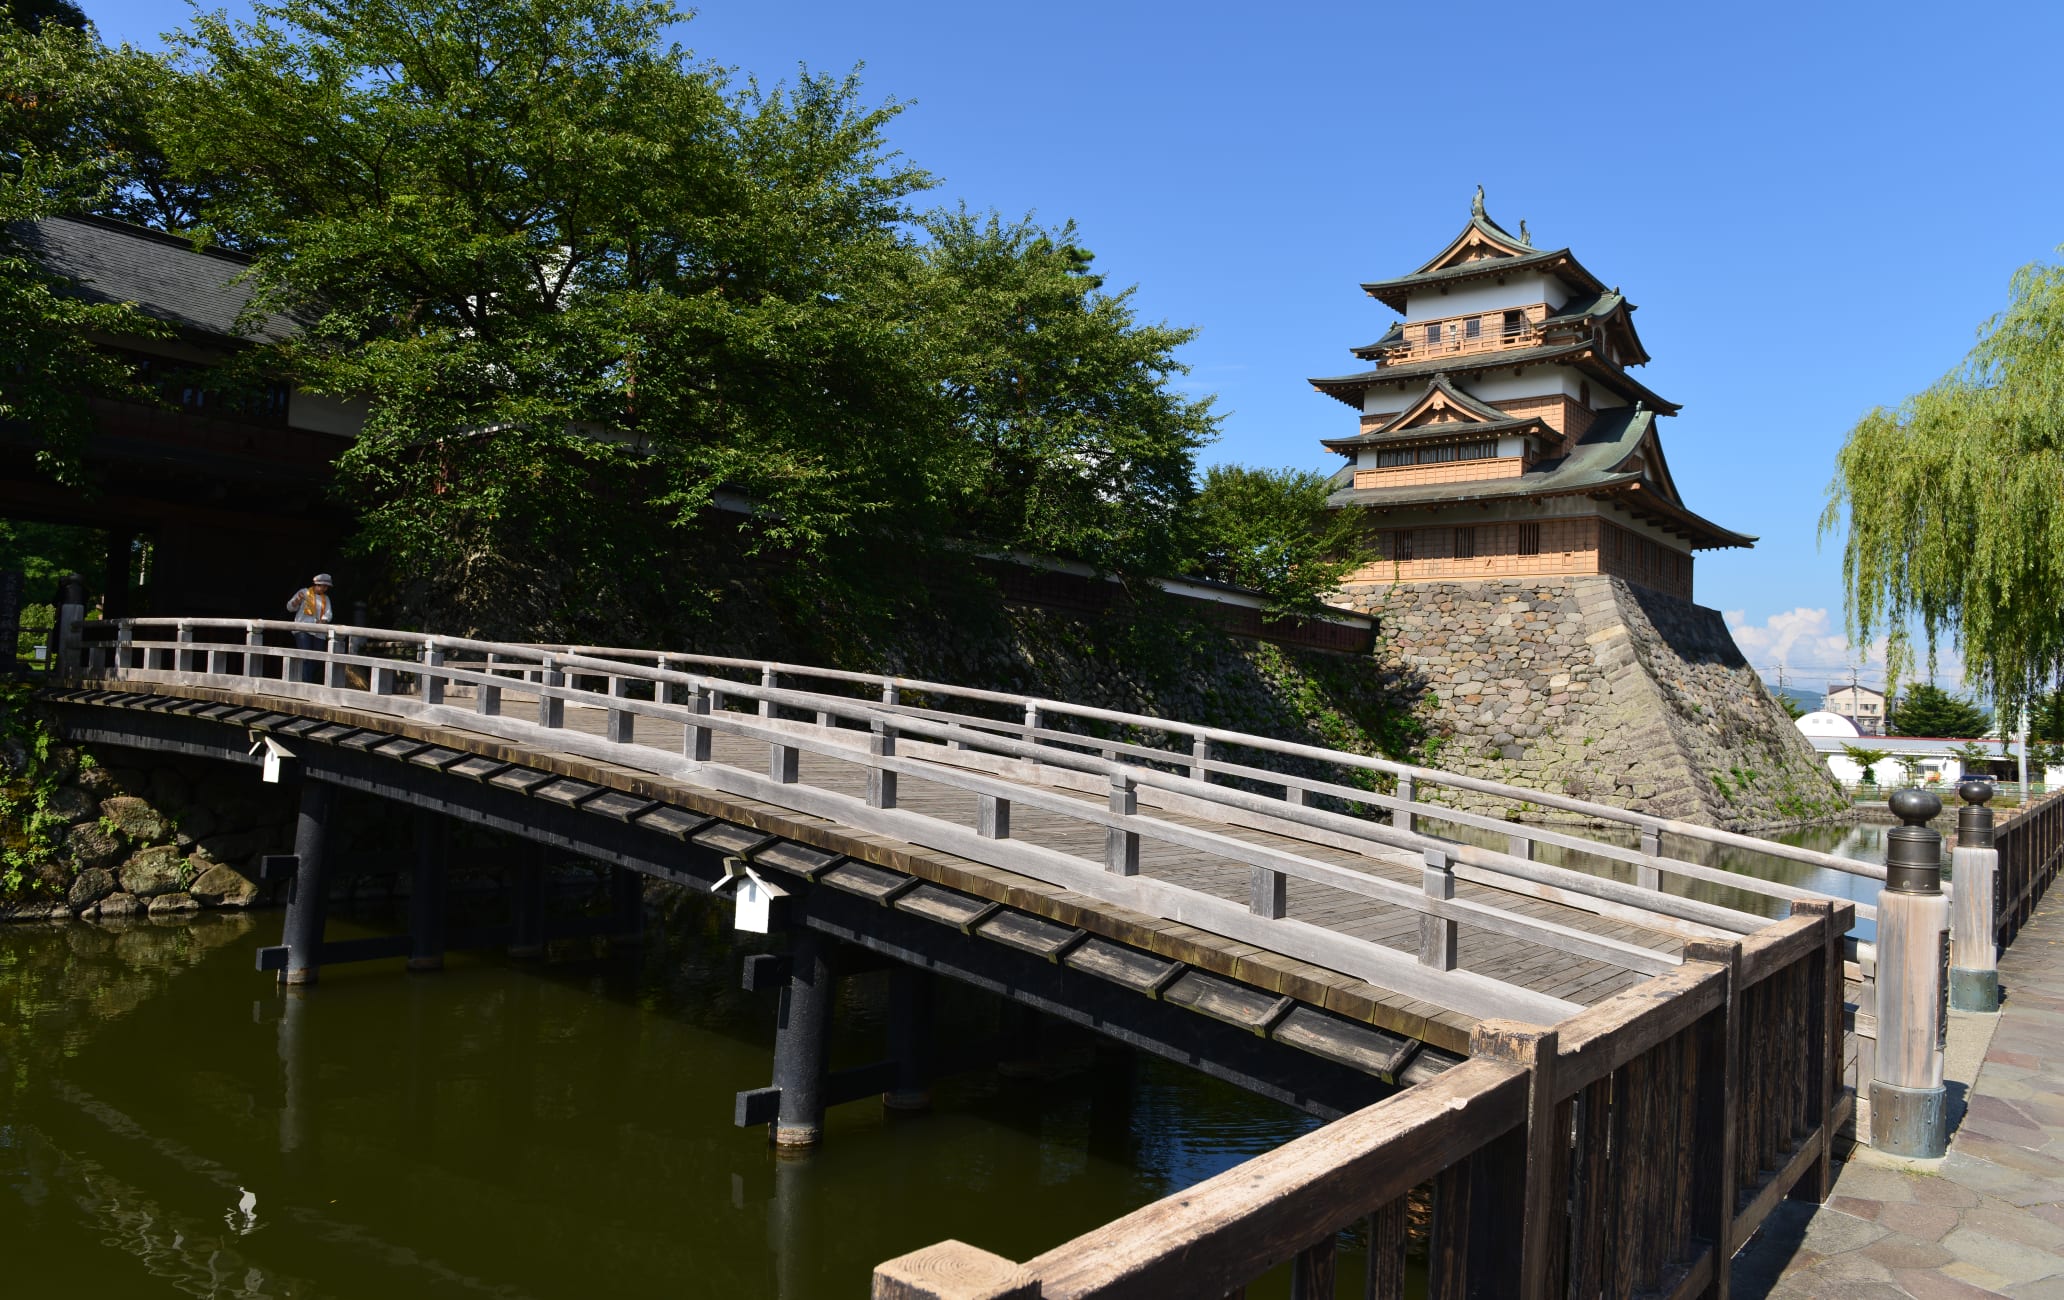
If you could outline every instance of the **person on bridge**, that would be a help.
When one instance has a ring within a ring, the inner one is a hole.
[[[286,608],[297,625],[306,624],[315,626],[333,623],[333,605],[329,594],[332,583],[331,574],[317,573],[307,587],[297,590],[287,603]],[[293,634],[297,648],[304,650],[323,649],[327,643],[327,634],[298,630]],[[321,678],[319,665],[312,661],[302,661],[302,680],[320,683]]]

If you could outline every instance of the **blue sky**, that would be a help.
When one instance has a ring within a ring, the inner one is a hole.
[[[1355,286],[1414,268],[1460,229],[1477,183],[1501,223],[1529,222],[1537,246],[1565,245],[1642,308],[1635,320],[1655,360],[1638,375],[1685,411],[1662,425],[1667,455],[1693,509],[1762,540],[1755,550],[1701,556],[1698,601],[1728,612],[1752,661],[1812,686],[1846,673],[1838,537],[1817,545],[1816,522],[1841,436],[1873,404],[1892,404],[1953,366],[2005,298],[2010,273],[2064,243],[2064,178],[2049,58],[2064,39],[2064,6],[2050,4],[1123,4],[820,3],[816,0],[711,0],[679,34],[700,56],[770,80],[861,65],[869,96],[910,105],[892,133],[904,153],[942,178],[938,201],[1076,222],[1112,284],[1136,283],[1142,315],[1199,328],[1188,384],[1219,396],[1225,427],[1206,459],[1335,469],[1316,440],[1353,431],[1354,414],[1303,381],[1355,367],[1345,349],[1376,337],[1393,317]],[[160,2],[84,0],[105,38],[148,45],[183,12]]]

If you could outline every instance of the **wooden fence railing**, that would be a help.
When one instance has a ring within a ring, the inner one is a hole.
[[[2023,806],[2015,815],[2000,822],[1994,834],[1999,861],[1994,895],[1997,943],[2002,950],[2010,946],[2064,863],[2064,792],[2056,792]]]
[[[1340,1233],[1358,1228],[1367,1248],[1363,1294],[1388,1300],[1406,1294],[1407,1198],[1423,1195],[1432,1212],[1424,1243],[1429,1297],[1694,1296],[1716,1293],[1726,1262],[1786,1195],[1826,1198],[1833,1136],[1853,1102],[1841,1086],[1841,937],[1854,920],[1847,905],[1804,903],[1798,914],[1738,941],[1700,943],[1685,964],[1550,1027],[1489,1020],[1476,1027],[1468,1063],[1021,1263],[951,1240],[881,1264],[874,1275],[874,1300],[1109,1300],[1229,1296],[1288,1263],[1293,1300],[1332,1300]]]

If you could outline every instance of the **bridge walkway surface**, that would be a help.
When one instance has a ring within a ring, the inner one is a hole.
[[[1643,973],[1482,930],[1464,928],[1457,936],[1457,968],[1587,1006],[1641,982]],[[1418,915],[1382,901],[1345,894],[1310,880],[1287,881],[1286,916],[1417,957],[1420,938]],[[1258,847],[1286,851],[1419,890],[1420,856],[1400,850],[1352,851],[1301,838],[1293,826],[1274,831],[1161,806],[1147,809],[1157,821],[1223,834]],[[1673,955],[1681,953],[1681,939],[1549,901],[1515,897],[1495,888],[1464,881],[1456,884],[1455,897]],[[1140,845],[1139,874],[1246,905],[1250,883],[1246,869],[1213,854],[1151,840]],[[1012,815],[1013,837],[1084,858],[1100,857],[1105,848],[1102,829],[1080,819],[1029,807]],[[979,821],[976,795],[905,774],[897,806],[973,830]],[[799,754],[798,784],[855,796],[865,794],[865,771],[828,755]],[[713,737],[712,760],[742,769],[763,764],[765,747],[737,736]],[[634,743],[667,753],[680,752],[683,726],[663,719],[639,726]],[[564,715],[565,728],[597,736],[606,734],[607,710],[570,705]],[[1437,1016],[1466,1030],[1470,1018],[1402,1001],[1399,1009]],[[504,692],[504,706],[512,712],[535,708],[535,698],[513,690]],[[1057,791],[1090,807],[1101,802],[1085,792]],[[864,733],[846,732],[856,753],[866,745]],[[952,764],[952,753],[930,754],[932,760]]]
[[[1898,1160],[1859,1145],[1842,1168],[1825,1206],[1794,1201],[1779,1209],[1734,1262],[1734,1294],[1739,1297],[1823,1297],[1829,1300],[1966,1300],[1973,1297],[2064,1298],[2064,897],[2050,896],[1999,961],[2005,1001],[1998,1014],[1955,1014],[1951,1027],[1949,1078],[1965,1087],[1963,1110],[1946,1157],[1938,1160]],[[1968,1063],[1958,1070],[1959,1047],[1967,1047]]]

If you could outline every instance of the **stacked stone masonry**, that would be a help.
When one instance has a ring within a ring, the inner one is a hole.
[[[1741,655],[1718,613],[1663,593],[1602,576],[1358,587],[1351,602],[1382,619],[1378,655],[1405,688],[1430,692],[1433,727],[1444,738],[1431,766],[1739,831],[1836,816],[1847,807],[1837,786]],[[1476,804],[1532,818],[1543,815],[1489,800]]]
[[[95,756],[67,745],[53,751],[57,780],[43,801],[42,819],[58,823],[48,833],[48,848],[31,856],[29,879],[0,899],[0,920],[155,915],[207,908],[249,906],[261,897],[256,880],[259,857],[291,849],[293,808],[287,791],[258,783],[245,773],[214,772],[201,765],[105,747]]]

